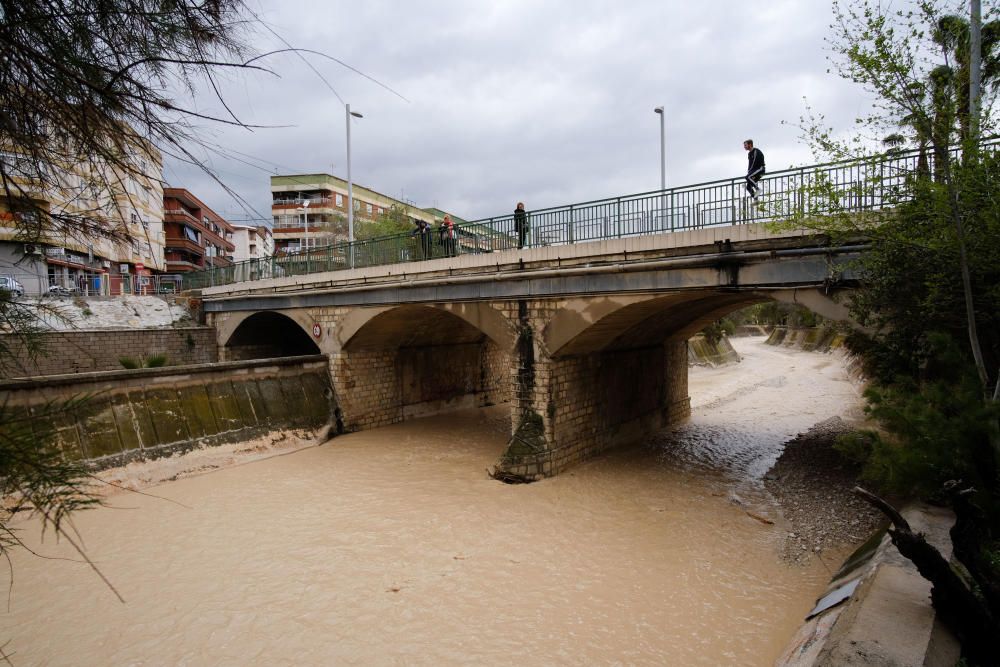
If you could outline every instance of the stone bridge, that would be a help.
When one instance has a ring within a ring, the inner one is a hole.
[[[530,480],[551,475],[608,447],[632,441],[689,415],[686,340],[706,325],[739,308],[770,299],[801,304],[830,319],[848,319],[841,293],[853,283],[849,262],[865,249],[862,243],[832,246],[828,239],[801,231],[775,232],[760,224],[744,224],[611,240],[496,252],[232,284],[202,289],[206,318],[216,328],[222,361],[318,353],[326,353],[341,419],[347,430],[366,429],[451,410],[504,403],[511,405],[511,440],[495,471],[500,478]]]

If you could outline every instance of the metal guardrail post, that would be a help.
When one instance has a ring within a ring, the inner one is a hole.
[[[799,214],[804,216],[806,213],[806,208],[805,201],[806,195],[805,193],[806,189],[805,174],[803,169],[799,169],[799,177],[798,202]]]
[[[574,209],[573,205],[570,205],[569,210],[569,217],[567,223],[567,242],[572,245],[575,241],[575,237],[574,222],[573,215]]]
[[[616,236],[620,238],[622,229],[621,210],[621,196],[616,199]]]

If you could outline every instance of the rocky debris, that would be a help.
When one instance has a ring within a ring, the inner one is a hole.
[[[842,457],[833,447],[837,437],[852,430],[851,426],[838,416],[819,423],[787,443],[783,453],[765,478],[765,487],[775,497],[790,528],[783,545],[782,555],[788,562],[801,563],[824,551],[862,543],[884,523],[884,517],[851,491],[857,482],[860,468]]]
[[[120,297],[72,298],[42,298],[25,302],[28,308],[34,309],[39,318],[41,328],[57,330],[125,328],[145,328],[186,326],[194,324],[187,310],[182,306],[157,296],[139,296],[128,295]]]

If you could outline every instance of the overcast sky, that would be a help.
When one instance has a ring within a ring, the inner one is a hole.
[[[342,98],[365,117],[352,123],[352,169],[354,182],[423,207],[436,206],[468,219],[509,213],[520,200],[530,209],[658,189],[660,176],[659,104],[666,108],[667,187],[741,175],[747,167],[741,140],[751,136],[765,153],[769,172],[814,161],[795,124],[806,109],[803,97],[835,127],[846,127],[870,105],[860,89],[828,73],[830,0],[703,1],[679,0],[559,1],[517,0],[412,2],[367,0],[363,3],[322,0],[250,0],[267,24],[294,46],[321,51],[345,62],[399,92],[407,101],[332,61],[306,56]],[[279,76],[231,74],[223,90],[227,100],[245,122],[279,127],[252,131],[208,127],[212,141],[236,152],[241,162],[216,156],[210,160],[224,182],[253,205],[250,212],[199,172],[167,159],[164,177],[171,186],[186,187],[232,221],[270,214],[269,174],[326,172],[346,178],[345,111],[335,94],[297,57],[285,53],[265,61]],[[261,31],[253,45],[259,52],[275,48],[275,38]],[[200,111],[221,113],[219,103],[206,94],[199,98]]]

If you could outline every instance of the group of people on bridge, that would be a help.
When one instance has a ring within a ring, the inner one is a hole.
[[[457,252],[455,225],[450,216],[446,214],[439,224],[436,230],[438,237],[438,244],[442,249],[442,256],[453,257]],[[410,235],[418,238],[418,244],[422,259],[430,259],[434,256],[433,248],[434,244],[433,237],[435,232],[430,222],[418,219],[413,221],[416,226]]]
[[[763,152],[754,146],[753,140],[748,138],[742,144],[748,155],[748,167],[745,179],[747,192],[751,198],[756,199],[761,191],[759,183],[765,173],[765,162]],[[437,227],[438,244],[442,249],[441,256],[454,257],[457,253],[457,233],[450,215],[446,214]],[[528,215],[523,202],[518,202],[513,214],[514,234],[517,239],[517,248],[521,249],[530,244],[530,232]],[[416,227],[410,235],[419,238],[419,246],[422,259],[431,259],[434,255],[433,248],[434,244],[433,239],[434,231],[431,224],[424,220],[414,220]]]

